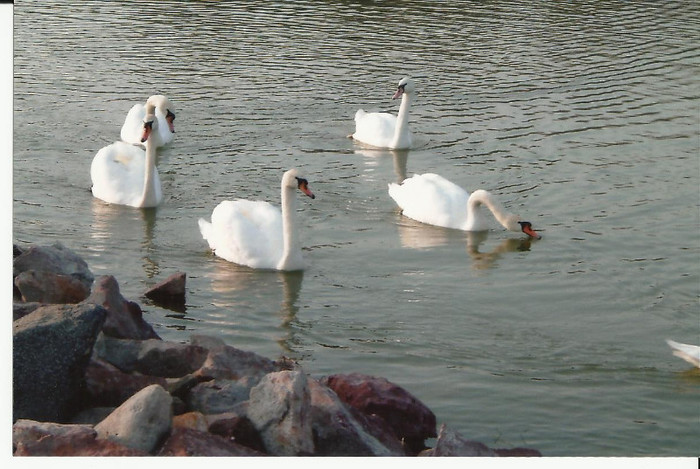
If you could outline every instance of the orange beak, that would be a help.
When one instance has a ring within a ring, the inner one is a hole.
[[[142,135],[141,138],[141,142],[143,143],[147,141],[152,131],[152,122],[144,122]]]
[[[532,228],[530,223],[526,222],[522,224],[522,231],[526,234],[536,239],[541,239],[541,236],[535,231]]]

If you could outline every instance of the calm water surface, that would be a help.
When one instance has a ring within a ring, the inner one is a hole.
[[[162,338],[185,342],[192,333],[221,335],[229,344],[273,358],[291,356],[313,375],[355,371],[383,376],[405,387],[435,411],[438,419],[469,438],[497,447],[530,446],[550,456],[698,456],[700,425],[700,373],[672,355],[663,339],[700,344],[700,139],[700,13],[696,2],[592,1],[404,2],[323,1],[273,2],[17,1],[14,8],[14,90],[13,239],[17,244],[62,242],[85,258],[96,275],[114,274],[125,297],[139,301]],[[290,274],[254,271],[213,257],[196,226],[222,200],[240,197],[279,202],[279,178],[293,165],[304,171],[317,198],[299,203],[307,271]],[[176,107],[176,140],[158,154],[165,201],[153,211],[106,205],[91,196],[89,166],[98,149],[116,140],[128,108],[157,92],[168,95]],[[544,238],[533,242],[495,226],[490,232],[470,234],[421,225],[401,216],[387,192],[387,184],[424,171],[438,173],[471,191],[480,187],[495,192],[509,209],[531,221]],[[419,84],[410,124],[420,145],[409,152],[368,151],[348,140],[356,109],[397,111],[398,103],[390,99],[399,78],[409,75]],[[180,269],[188,274],[186,311],[177,312],[153,306],[141,297],[145,289]]]

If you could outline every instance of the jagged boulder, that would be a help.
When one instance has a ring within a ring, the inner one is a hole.
[[[383,378],[356,373],[332,375],[322,379],[321,383],[326,385],[335,392],[342,401],[370,418],[377,416],[384,420],[397,436],[404,444],[408,454],[417,454],[425,448],[424,441],[437,435],[436,430],[436,418],[432,411],[415,397],[404,389]]]
[[[125,300],[120,293],[118,284],[114,276],[101,276],[95,282],[91,294],[85,301],[103,306],[108,312],[107,318],[103,328],[105,335],[118,338],[144,340],[153,338],[160,339],[150,324],[143,319],[140,306],[133,302]]]
[[[315,455],[322,456],[404,456],[403,452],[398,442],[392,451],[373,436],[367,432],[340,400],[333,391],[310,378],[308,382],[310,391],[310,409],[313,433]]]
[[[43,421],[64,422],[80,408],[80,401],[84,387],[84,374],[97,336],[105,320],[107,312],[101,307],[90,303],[76,305],[49,305],[38,308],[31,313],[13,322],[13,407],[14,421],[21,418]]]
[[[251,390],[248,405],[247,416],[259,432],[269,454],[280,456],[291,456],[310,455],[314,453],[313,434],[310,410],[310,394],[306,375],[300,371],[281,371],[268,374]]]

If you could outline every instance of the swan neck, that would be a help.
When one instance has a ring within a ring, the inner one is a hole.
[[[157,205],[155,178],[156,170],[156,158],[155,145],[152,144],[152,139],[149,137],[145,144],[145,161],[144,184],[143,192],[140,205],[142,207],[151,207]]]
[[[398,113],[396,126],[394,136],[393,148],[401,148],[409,146],[409,130],[408,128],[409,112],[412,102],[412,98],[411,94],[403,93],[401,103]]]
[[[296,203],[295,188],[289,187],[283,184],[281,191],[281,206],[283,226],[283,254],[278,267],[281,270],[286,270],[289,263],[294,256],[298,255],[300,248],[297,236],[296,221]]]
[[[497,221],[506,229],[512,229],[510,221],[513,217],[513,215],[507,212],[499,202],[495,200],[491,193],[484,190],[477,190],[469,197],[467,205],[467,219],[472,227],[479,224],[477,221],[479,217],[479,208],[482,204],[487,207]]]

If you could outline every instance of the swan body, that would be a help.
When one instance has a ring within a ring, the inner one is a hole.
[[[488,229],[489,221],[481,207],[486,207],[500,224],[508,230],[522,232],[539,239],[541,237],[531,228],[531,223],[522,221],[518,216],[506,212],[492,194],[484,190],[474,191],[471,195],[465,190],[443,177],[436,174],[426,173],[406,179],[400,184],[390,183],[388,191],[390,195],[402,210],[404,215],[422,223],[466,231],[482,231]]]
[[[92,194],[96,197],[108,203],[142,208],[158,206],[162,200],[162,191],[158,172],[155,163],[156,159],[155,146],[152,140],[158,124],[154,114],[154,105],[149,105],[142,123],[142,138],[145,143],[145,150],[139,146],[123,142],[116,142],[100,149],[93,159],[91,166]]]
[[[313,199],[314,195],[308,188],[308,181],[301,177],[295,168],[284,173],[281,184],[281,210],[268,202],[239,199],[231,201],[223,201],[212,210],[211,223],[199,218],[198,224],[203,237],[217,256],[234,263],[258,269],[270,269],[286,271],[302,270],[305,266],[301,251],[296,223],[296,188]]]
[[[162,95],[153,95],[148,98],[146,105],[142,104],[135,104],[129,111],[120,132],[120,136],[122,141],[133,144],[141,144],[141,137],[143,120],[146,114],[146,106],[150,103],[155,106],[155,114],[158,121],[158,131],[154,133],[153,140],[153,144],[157,147],[165,145],[172,141],[174,134],[174,123],[175,115],[172,110],[172,106],[168,98]]]
[[[677,342],[667,339],[666,341],[673,350],[673,355],[674,355],[686,361],[696,367],[700,368],[700,346],[686,344]]]
[[[415,84],[411,79],[406,77],[399,82],[398,88],[392,99],[401,98],[401,103],[397,117],[389,113],[369,112],[359,109],[355,115],[356,131],[350,136],[355,140],[374,147],[392,149],[407,149],[412,147],[412,136],[408,126],[409,112],[413,99]]]

